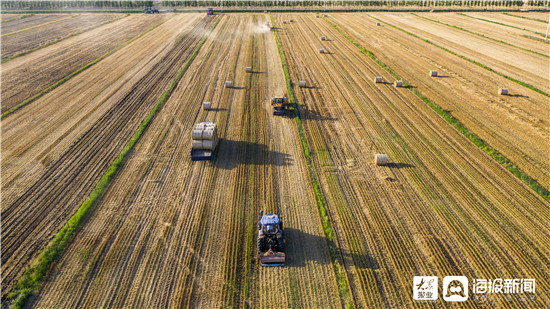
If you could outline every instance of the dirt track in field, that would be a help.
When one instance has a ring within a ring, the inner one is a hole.
[[[2,113],[32,97],[48,87],[129,40],[170,17],[167,15],[145,16],[141,15],[133,15],[86,32],[82,34],[2,64]]]
[[[535,179],[544,187],[550,188],[550,160],[547,154],[550,150],[547,142],[550,136],[550,108],[547,97],[517,84],[437,48],[433,47],[418,39],[407,35],[393,28],[385,26],[378,26],[366,17],[355,16],[362,24],[352,23],[346,15],[335,15],[333,21],[354,39],[373,53],[406,81],[443,108],[448,111],[470,130],[509,159],[523,171]],[[449,15],[425,14],[448,24],[455,24],[454,13],[448,20]],[[474,35],[456,30],[453,35],[456,40],[470,40]],[[486,39],[481,45],[496,49],[506,45]],[[497,90],[501,87],[509,88],[511,96],[498,95]],[[426,72],[431,69],[437,70],[441,77],[431,79]],[[469,27],[472,31],[482,31],[473,22]],[[516,61],[517,66],[521,66],[522,62]],[[484,59],[473,59],[480,62]]]
[[[284,48],[293,80],[306,80],[315,87],[298,90],[298,100],[301,105],[306,132],[329,207],[329,211],[345,261],[354,299],[358,307],[413,305],[412,294],[412,276],[430,273],[442,277],[451,273],[482,278],[534,277],[543,286],[548,286],[549,262],[548,241],[548,204],[463,137],[407,89],[394,87],[390,83],[374,84],[373,77],[382,76],[385,82],[393,82],[392,77],[323,20],[315,18],[313,14],[293,15],[295,23],[283,25],[281,21],[290,19],[291,14],[277,15],[283,46],[301,46],[305,48]],[[393,162],[388,167],[376,167],[371,163],[375,153],[387,153]],[[488,300],[487,306],[502,305],[503,297]],[[537,296],[536,304],[540,305],[548,301],[544,296]],[[321,35],[326,35],[330,41],[320,42]],[[321,46],[327,50],[329,54],[319,54]],[[520,299],[514,297],[513,302],[523,304]]]
[[[4,24],[2,25],[3,29],[1,40],[1,58],[5,59],[20,53],[68,36],[72,34],[80,32],[95,26],[123,16],[122,14],[81,14],[73,17],[61,20],[57,22],[47,24],[34,28],[10,34],[4,31]],[[20,20],[25,21],[38,15],[26,18]],[[9,21],[7,24],[13,23]]]
[[[35,303],[39,307],[92,305],[96,304],[156,307],[187,306],[209,307],[242,306],[246,303],[251,307],[340,305],[336,282],[320,224],[293,118],[273,117],[269,98],[274,93],[284,91],[285,83],[273,35],[262,27],[267,15],[226,15],[211,35],[171,98],[151,126],[89,222],[75,240]],[[257,215],[260,209],[279,211],[285,220],[289,258],[288,267],[279,269],[259,269],[256,260]],[[222,140],[214,162],[191,162],[189,157],[190,129],[198,121],[214,121],[218,124]],[[200,109],[202,101],[212,101],[214,109],[207,112]],[[236,88],[230,89],[221,87],[226,79],[233,80]],[[253,66],[254,74],[245,74],[244,66]],[[274,291],[273,282],[293,282],[279,285]]]
[[[200,18],[198,14],[174,17],[158,28],[44,96],[18,113],[2,121],[2,194],[2,226],[3,240],[2,253],[3,297],[21,274],[27,264],[45,245],[82,203],[110,164],[119,153],[145,116],[152,108],[200,40],[211,19]]]

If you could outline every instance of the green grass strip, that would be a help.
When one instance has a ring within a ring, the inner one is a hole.
[[[40,49],[47,47],[64,40],[86,32],[116,21],[117,21],[130,15],[131,14],[125,14],[125,15],[108,21],[97,25],[72,34],[67,36],[47,43],[31,49],[1,60],[1,64],[6,62],[25,55]]]
[[[417,17],[422,18],[426,20],[440,24],[456,29],[488,39],[496,42],[516,48],[529,52],[542,56],[549,58],[550,58],[550,56],[545,54],[518,46],[514,45],[510,43],[506,42],[483,35],[485,34],[480,34],[461,27],[454,25],[449,24],[433,19],[413,13],[410,13],[413,15]]]
[[[295,118],[309,171],[311,183],[314,190],[316,200],[324,232],[328,245],[333,266],[338,283],[340,295],[345,304],[346,308],[351,308],[355,307],[351,294],[347,279],[347,275],[345,270],[335,242],[335,238],[333,230],[331,226],[325,206],[326,203],[323,195],[321,189],[311,156],[311,152],[306,139],[300,114],[298,110],[293,90],[290,76],[280,41],[278,37],[277,30],[274,33],[281,60],[288,91],[289,100],[295,111]],[[270,13],[271,24],[274,25],[274,19]]]
[[[54,84],[43,90],[41,92],[26,100],[2,114],[0,119],[3,119],[21,108],[27,105],[49,92],[61,85],[67,81],[71,78],[78,74],[122,48],[151,31],[165,22],[165,20],[139,34],[133,38],[120,45],[114,49],[106,53],[100,57],[74,72],[60,80]]]
[[[33,13],[31,14],[27,14],[17,17],[13,18],[3,21],[0,22],[3,23],[10,22],[15,20],[22,19],[36,15]]]
[[[209,35],[217,25],[220,19],[218,19],[213,25],[200,42],[194,51],[157,103],[146,117],[141,123],[135,133],[118,156],[104,174],[88,197],[75,213],[53,238],[42,252],[38,256],[32,265],[24,273],[14,288],[14,291],[7,295],[9,299],[14,299],[13,308],[22,308],[26,302],[38,288],[44,280],[49,269],[69,243],[83,223],[95,204],[99,201],[100,197],[107,188],[119,169],[123,164],[126,158],[149,125],[157,113],[170,96],[178,83],[191,64]]]
[[[516,83],[522,86],[537,92],[550,98],[550,95],[542,90],[539,89],[534,86],[501,73],[485,65],[461,55],[454,52],[429,40],[422,38],[417,35],[407,31],[401,28],[379,19],[368,14],[368,16],[376,20],[386,24],[396,29],[425,42],[441,49],[449,53],[467,61],[496,74]]]
[[[424,102],[446,121],[466,137],[473,143],[522,181],[546,200],[550,202],[550,192],[539,184],[533,179],[518,168],[509,160],[501,154],[498,151],[487,144],[480,138],[470,131],[456,118],[446,111],[441,107],[433,102],[419,91],[403,80],[403,86],[409,90]],[[385,64],[377,58],[374,55],[352,39],[335,25],[327,19],[322,18],[327,22],[335,29],[365,54],[373,60],[381,67],[398,80],[402,80],[402,78]]]
[[[506,12],[501,13],[508,16],[510,16],[525,19],[539,22],[547,24],[549,22],[541,19],[533,18],[532,18],[524,16],[517,15],[508,13]]]
[[[537,34],[544,37],[546,35],[545,34],[520,27],[506,24],[495,21],[490,20],[477,17],[469,15],[462,13],[457,13],[455,14],[459,15],[487,22],[504,26],[509,27],[516,29],[527,31]]]
[[[52,21],[37,25],[22,29],[12,32],[4,34],[3,33],[0,37],[4,37],[10,35],[30,30],[44,26],[55,23],[65,20],[73,18],[78,16],[80,15],[72,15],[74,16],[70,16],[62,18]]]

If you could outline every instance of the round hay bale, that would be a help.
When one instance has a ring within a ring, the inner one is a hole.
[[[508,89],[506,88],[500,88],[498,92],[500,96],[501,95],[508,95]]]
[[[251,73],[252,71],[252,67],[246,67],[245,70],[247,73]]]
[[[302,87],[306,87],[306,81],[299,81],[299,87],[304,88]]]
[[[324,37],[323,35],[321,38],[322,41],[325,41],[326,39],[325,35]]]
[[[430,70],[429,72],[429,76],[432,77],[436,77],[438,76],[438,72],[434,70]]]
[[[286,24],[286,20],[283,20],[283,24]]]
[[[397,87],[403,87],[403,82],[400,80],[398,80],[394,82],[394,86]]]
[[[379,22],[378,21],[376,25],[378,26],[381,26],[381,23]]]
[[[217,136],[217,130],[213,129],[207,129],[203,131],[202,132],[202,139],[205,140],[214,140]]]
[[[203,149],[203,141],[201,140],[192,140],[192,146],[191,144],[192,149]]]
[[[215,147],[215,141],[213,140],[202,140],[202,149],[213,150]]]
[[[320,54],[321,53],[325,53],[325,51],[322,47],[321,49],[319,49]]]
[[[295,20],[291,19],[290,18],[290,22],[293,22]]]
[[[202,129],[196,129],[192,131],[192,139],[195,140],[200,140],[202,139],[202,135],[203,131]]]
[[[388,158],[387,154],[375,154],[374,160],[375,165],[379,166],[386,165],[388,162]]]
[[[382,77],[375,77],[374,80],[375,83],[381,83],[382,81]]]
[[[210,109],[211,107],[211,102],[203,102],[202,107],[204,110]]]
[[[225,81],[225,86],[226,88],[230,88],[234,86],[233,85],[232,81]]]
[[[321,16],[317,15],[316,14],[316,18],[319,18]]]
[[[328,15],[326,14],[324,14],[324,17],[328,17]]]

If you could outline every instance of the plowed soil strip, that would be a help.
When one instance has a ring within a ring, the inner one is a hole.
[[[13,60],[2,65],[2,82],[3,86],[1,111],[3,117],[28,104],[47,92],[60,85],[59,81],[65,82],[77,72],[81,72],[83,67],[87,68],[153,29],[165,20],[167,16],[153,18],[136,15],[99,28],[73,38],[17,60]]]
[[[61,93],[71,95],[65,88],[83,95],[80,89],[68,83],[41,99],[43,114],[35,116],[36,120],[49,120],[35,125],[36,132],[27,128],[25,138],[13,140],[24,124],[20,119],[31,120],[26,113],[21,113],[21,119],[17,115],[3,122],[3,148],[2,167],[4,171],[13,160],[31,159],[28,161],[19,161],[18,166],[23,168],[11,181],[14,186],[2,203],[2,224],[4,237],[2,255],[3,292],[8,291],[29,261],[35,257],[80,205],[134,132],[141,119],[148,113],[190,55],[202,37],[195,34],[209,28],[210,19],[199,19],[193,14],[191,20],[185,15],[173,19],[141,38],[139,45],[133,44],[108,58],[113,61],[120,61],[119,56],[130,62],[127,51],[142,61],[144,56],[151,60],[142,63],[143,67],[129,66],[133,72],[131,82],[120,78],[112,87],[120,83],[116,90],[111,89],[101,99],[105,106],[97,106],[83,116],[79,105],[76,110],[68,109],[69,115],[55,109]],[[97,83],[84,72],[75,82],[87,81],[104,92],[104,85]],[[51,126],[51,121],[60,123],[48,132],[39,129],[44,125]],[[39,142],[27,144],[24,139],[40,138]],[[153,44],[154,49],[144,50],[142,44]],[[56,115],[52,118],[43,118],[50,112]],[[85,84],[81,85],[89,91],[94,89]],[[180,35],[174,29],[185,29]],[[103,63],[113,69],[113,64],[108,62]],[[20,154],[23,145],[25,156]],[[96,74],[93,68],[88,74]],[[100,71],[105,69],[101,67],[94,68]],[[162,42],[169,45],[157,45]],[[75,119],[70,115],[80,117]]]
[[[354,299],[358,307],[413,307],[422,306],[412,298],[412,276],[429,273],[442,278],[452,272],[473,278],[532,277],[545,286],[548,282],[550,253],[548,249],[548,203],[525,186],[466,139],[408,90],[394,87],[388,83],[376,84],[371,81],[376,76],[381,76],[385,82],[393,78],[327,23],[310,15],[293,14],[295,22],[283,26],[282,45],[304,47],[284,49],[292,80],[307,80],[313,87],[297,91],[297,102],[302,104],[305,133],[311,146],[314,165],[327,200],[328,213],[341,247]],[[498,298],[487,300],[487,306],[523,305],[525,300],[515,297],[510,299]],[[375,153],[387,153],[392,160],[390,165],[378,166],[368,163]],[[538,292],[532,306],[540,306],[549,300]],[[467,302],[464,307],[475,307],[477,303]],[[322,35],[328,36],[329,41],[320,41]],[[322,46],[328,53],[318,53]]]
[[[94,26],[122,16],[121,14],[83,14],[53,23],[49,23],[45,25],[27,30],[7,35],[1,38],[2,43],[1,50],[2,59],[8,58],[14,55],[37,47],[81,31]]]

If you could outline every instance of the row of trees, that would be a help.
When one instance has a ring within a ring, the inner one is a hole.
[[[524,0],[163,0],[161,2],[162,6],[171,7],[207,7],[226,6],[249,7],[289,7],[326,6],[391,6],[424,6],[435,7],[458,6],[479,7],[492,6],[505,7],[520,6],[524,4]],[[550,6],[550,0],[530,0],[528,5],[545,6]]]
[[[153,1],[131,0],[109,1],[47,1],[25,0],[21,0],[17,1],[13,0],[0,0],[0,7],[4,9],[23,9],[40,10],[70,8],[114,8],[112,9],[124,8],[128,9],[135,8],[141,8],[153,6]]]
[[[161,5],[167,7],[216,7],[220,6],[253,7],[307,7],[312,6],[316,7],[327,6],[333,7],[352,6],[362,7],[377,6],[387,6],[391,7],[400,6],[446,7],[453,6],[480,7],[514,7],[524,5],[524,0],[162,0]],[[6,9],[24,9],[39,10],[44,9],[83,8],[135,9],[153,6],[154,1],[134,0],[104,1],[60,0],[56,1],[34,0],[0,0],[1,8]],[[550,7],[550,0],[528,0],[526,4],[532,6]]]

